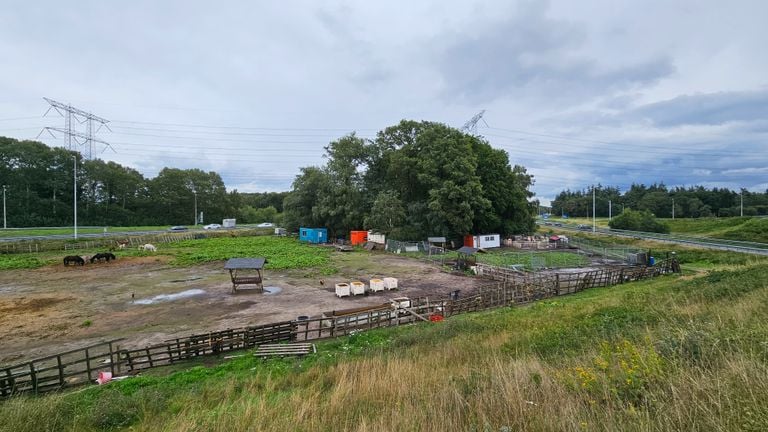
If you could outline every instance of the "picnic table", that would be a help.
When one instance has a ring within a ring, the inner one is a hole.
[[[232,258],[227,261],[224,268],[229,270],[232,283],[233,293],[236,293],[239,285],[256,285],[259,290],[263,291],[263,283],[262,270],[267,260],[263,257],[256,257],[252,258]]]

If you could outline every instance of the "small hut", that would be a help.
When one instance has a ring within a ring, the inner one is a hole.
[[[233,293],[236,293],[239,285],[256,285],[260,291],[263,291],[263,279],[262,270],[267,259],[263,257],[256,257],[254,258],[232,258],[227,261],[224,268],[229,270],[232,286]]]

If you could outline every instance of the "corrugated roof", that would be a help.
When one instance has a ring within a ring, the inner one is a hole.
[[[428,237],[428,242],[433,243],[446,243],[446,237]]]
[[[233,270],[238,269],[262,269],[266,262],[266,258],[262,257],[257,257],[253,258],[232,258],[227,261],[224,268]]]

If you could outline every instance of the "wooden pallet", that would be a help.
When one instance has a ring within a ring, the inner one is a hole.
[[[254,354],[255,356],[264,358],[268,357],[301,356],[316,352],[316,348],[315,344],[307,343],[309,344],[268,344],[260,345]]]

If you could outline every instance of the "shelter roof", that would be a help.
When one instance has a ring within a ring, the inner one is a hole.
[[[262,269],[267,260],[263,257],[256,257],[252,258],[232,258],[227,261],[224,268],[232,270],[237,269],[254,269],[258,270]]]

